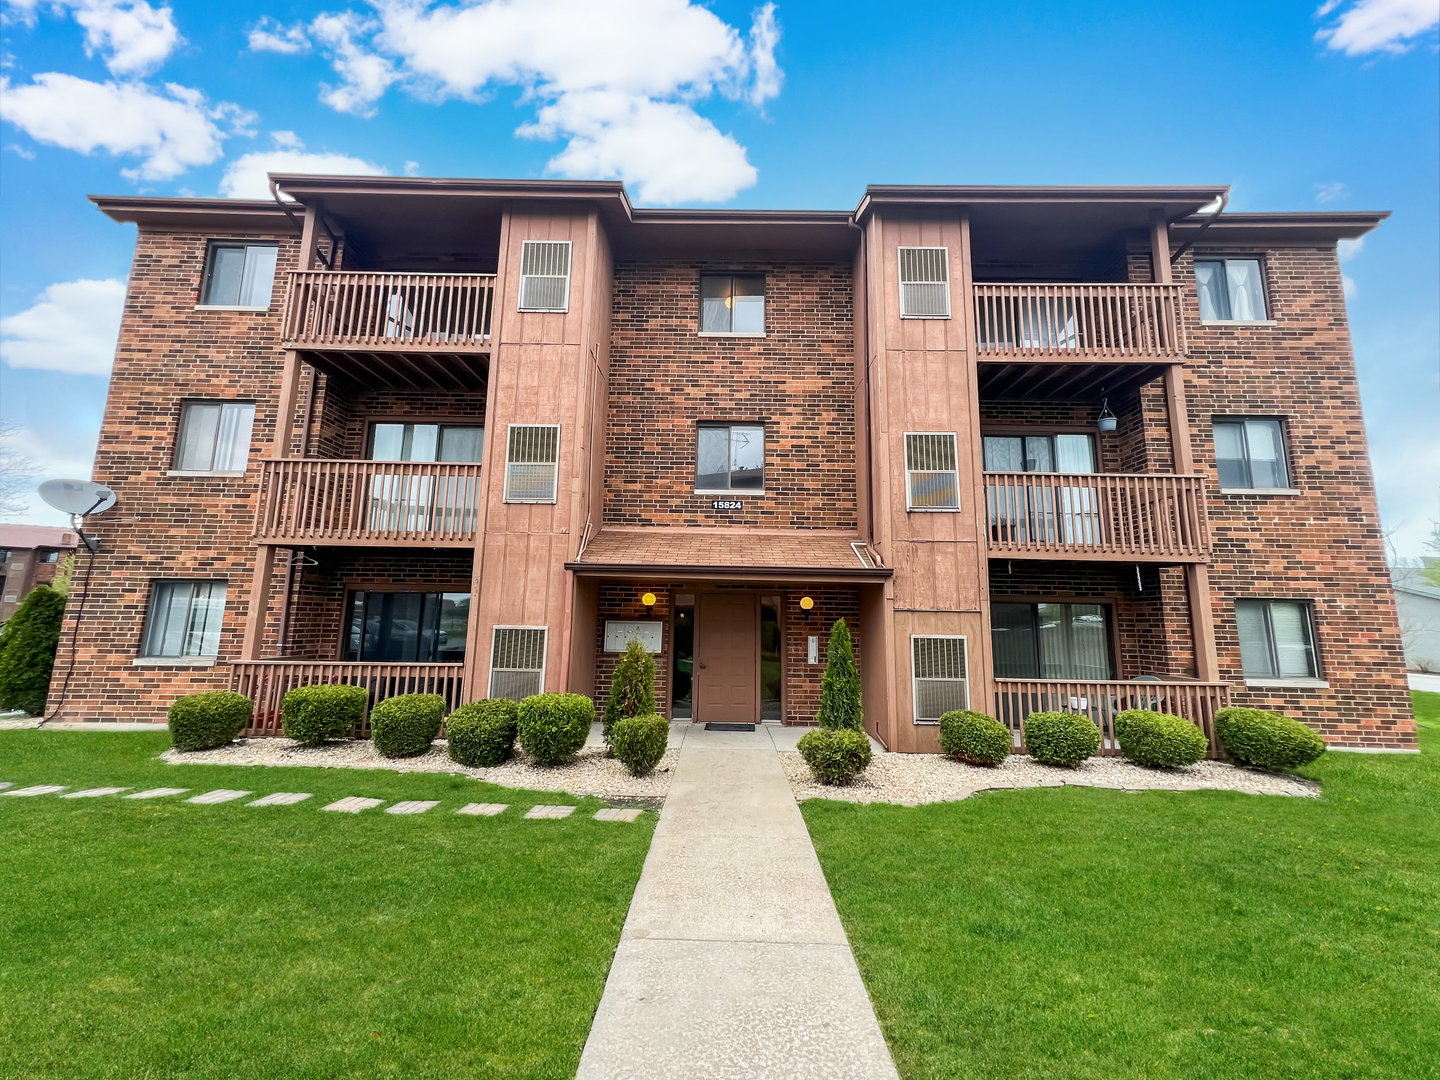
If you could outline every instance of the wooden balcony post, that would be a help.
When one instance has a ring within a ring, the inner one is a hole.
[[[323,205],[320,199],[314,199],[305,209],[299,264],[301,270],[312,270],[317,268],[317,255],[320,236],[323,231],[323,225],[319,218],[323,211]]]
[[[276,422],[275,439],[272,450],[272,457],[276,459],[289,458],[290,446],[295,428],[295,416],[300,384],[300,362],[296,351],[286,351],[285,356]]]
[[[257,546],[255,566],[249,598],[249,605],[243,641],[241,659],[245,661],[258,660],[263,636],[264,622],[268,608],[269,590],[274,567],[276,546],[265,544]]]
[[[1218,657],[1215,641],[1212,604],[1208,578],[1208,567],[1202,563],[1194,563],[1184,566],[1193,644],[1196,658],[1197,678],[1205,683],[1219,680]]]
[[[1164,284],[1172,284],[1168,227],[1161,209],[1153,209],[1150,215],[1150,233],[1152,260],[1152,278],[1155,283]]]
[[[1164,380],[1175,473],[1182,475],[1193,475],[1194,467],[1184,380],[1184,366],[1180,362],[1166,366]]]

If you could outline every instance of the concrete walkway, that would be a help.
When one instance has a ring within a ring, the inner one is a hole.
[[[709,732],[693,727],[684,731],[681,754],[578,1071],[578,1080],[622,1080],[778,1078],[828,1080],[893,1078],[897,1076],[776,749],[777,737],[763,727],[753,733]]]

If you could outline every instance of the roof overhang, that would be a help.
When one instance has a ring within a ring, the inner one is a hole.
[[[189,198],[110,196],[91,195],[89,200],[114,221],[125,223],[134,223],[144,228],[213,233],[298,233],[303,210],[292,206],[289,214],[273,200],[249,200],[214,198]]]
[[[880,207],[927,209],[945,206],[963,207],[1075,207],[1082,205],[1132,206],[1145,210],[1158,209],[1169,219],[1192,214],[1229,192],[1229,185],[1173,186],[1007,186],[993,185],[971,186],[939,185],[870,185],[853,214],[860,221]]]
[[[1366,235],[1390,216],[1389,211],[1226,213],[1205,227],[1209,215],[1192,215],[1171,223],[1172,244],[1177,247],[1192,240],[1201,248],[1209,244],[1223,245],[1284,246],[1327,246],[1343,239],[1352,240]]]

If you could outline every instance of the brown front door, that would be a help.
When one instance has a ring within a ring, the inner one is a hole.
[[[715,593],[700,595],[696,653],[697,659],[696,721],[749,723],[758,721],[757,622],[756,597],[748,594]]]

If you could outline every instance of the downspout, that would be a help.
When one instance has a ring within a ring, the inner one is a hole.
[[[1204,221],[1191,239],[1171,254],[1169,262],[1173,266],[1177,261],[1200,237],[1203,233],[1225,209],[1228,204],[1228,190],[1220,194],[1220,206]]]

